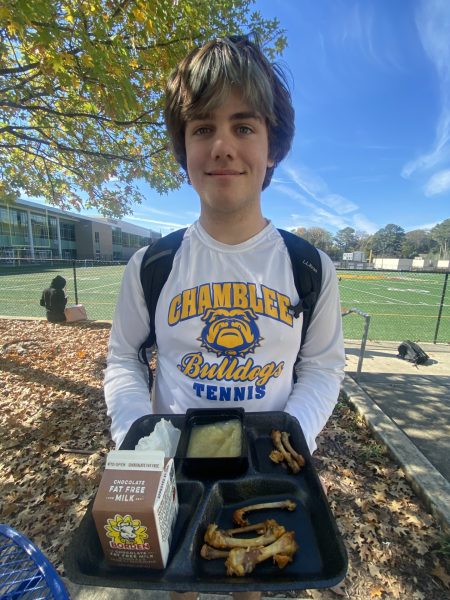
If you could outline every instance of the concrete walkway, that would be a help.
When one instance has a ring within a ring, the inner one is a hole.
[[[398,343],[388,342],[372,342],[367,345],[361,374],[357,378],[356,371],[359,354],[359,343],[346,342],[347,374],[343,387],[350,401],[365,418],[375,435],[386,444],[394,458],[404,470],[418,496],[446,530],[450,530],[450,344],[420,344],[430,357],[428,363],[417,367],[396,357]]]

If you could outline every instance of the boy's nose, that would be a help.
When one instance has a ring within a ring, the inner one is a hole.
[[[216,160],[222,158],[234,158],[234,154],[235,154],[233,145],[231,141],[227,135],[218,135],[213,141],[212,149],[211,150],[212,158]]]

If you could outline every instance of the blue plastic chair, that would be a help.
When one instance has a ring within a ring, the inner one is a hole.
[[[0,523],[0,600],[14,600],[18,599],[29,600],[71,600],[58,573],[43,553],[25,536],[6,525]]]

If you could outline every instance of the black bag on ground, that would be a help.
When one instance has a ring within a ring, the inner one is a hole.
[[[408,361],[416,365],[424,364],[428,361],[429,357],[423,349],[417,344],[409,340],[404,340],[398,347],[398,357]]]

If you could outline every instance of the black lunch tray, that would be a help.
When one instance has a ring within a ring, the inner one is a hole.
[[[185,478],[179,462],[176,467],[177,488],[179,497],[179,511],[175,527],[167,567],[162,570],[110,566],[106,563],[92,516],[92,501],[65,553],[64,564],[67,577],[77,584],[119,588],[159,590],[213,592],[246,591],[290,591],[334,586],[345,577],[347,570],[347,555],[340,535],[316,472],[303,434],[297,420],[284,412],[249,413],[245,413],[244,421],[249,451],[249,467],[247,473],[238,478],[199,480]],[[268,560],[258,565],[252,573],[243,577],[227,576],[223,559],[205,560],[199,556],[204,534],[209,523],[216,523],[223,529],[232,528],[232,512],[240,506],[289,499],[297,502],[297,507],[293,512],[277,509],[249,512],[248,519],[251,524],[274,518],[289,531],[293,530],[299,547],[292,562],[282,570]],[[291,443],[306,459],[306,465],[298,475],[289,474],[283,467],[270,462],[269,454],[273,447],[270,435],[273,428],[289,432]],[[182,429],[186,415],[149,415],[137,420],[130,429],[120,449],[133,449],[140,438],[150,434],[161,417],[170,420],[174,426]]]

